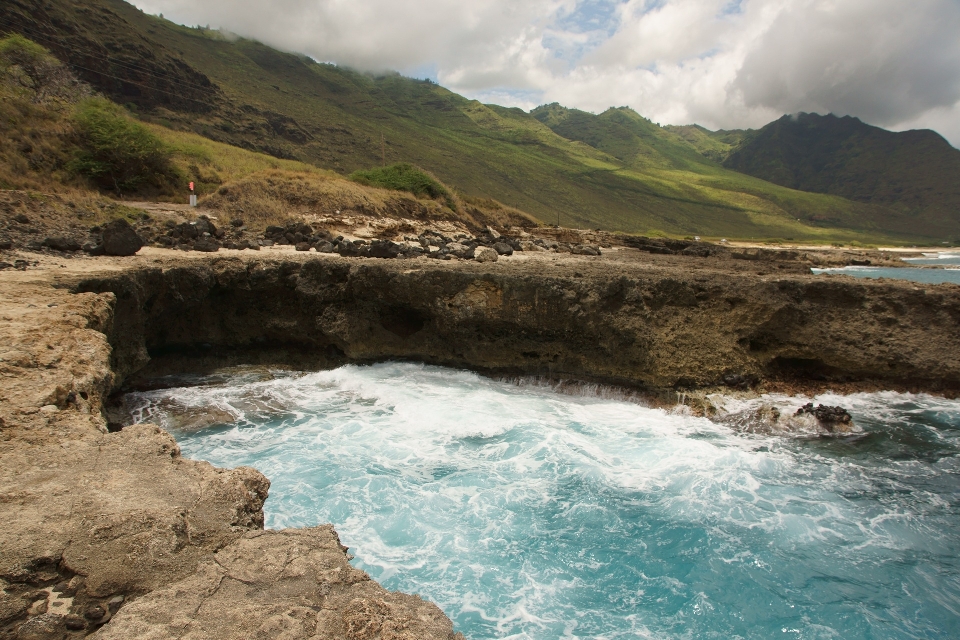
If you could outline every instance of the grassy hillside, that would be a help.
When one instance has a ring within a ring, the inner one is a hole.
[[[960,152],[933,131],[910,131],[895,133],[865,124],[857,118],[800,114],[796,116],[786,116],[744,137],[741,143],[724,161],[724,166],[794,189],[839,195],[852,200],[890,207],[908,213],[915,224],[931,230],[938,229],[944,234],[955,233],[960,217]]]
[[[721,164],[741,142],[751,130],[725,130],[711,131],[699,125],[666,125],[665,129],[677,135],[708,159]]]
[[[374,76],[280,52],[248,39],[226,37],[218,32],[180,26],[142,12],[120,0],[6,0],[0,7],[0,30],[21,32],[46,46],[71,66],[78,76],[132,111],[143,121],[237,147],[346,174],[380,165],[407,162],[424,168],[468,197],[490,197],[531,213],[548,223],[633,232],[764,238],[879,240],[893,238],[916,239],[928,232],[904,213],[879,204],[855,203],[840,197],[799,192],[731,171],[705,157],[685,136],[646,121],[628,109],[613,109],[600,116],[572,111],[550,118],[469,100],[436,85],[391,74]],[[186,163],[185,171],[206,189],[213,189],[223,172],[201,173],[201,163]]]

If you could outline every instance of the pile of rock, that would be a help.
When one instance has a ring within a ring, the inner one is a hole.
[[[259,245],[256,241],[252,242],[242,241],[242,247],[233,239],[224,242],[226,234],[224,230],[217,228],[214,222],[205,215],[201,215],[196,221],[177,223],[171,220],[166,222],[167,232],[155,241],[161,246],[186,250],[193,250],[205,252],[216,252],[223,246],[229,243],[231,248],[246,248],[259,249]]]
[[[284,226],[271,225],[267,227],[263,235],[262,246],[283,245],[292,245],[299,251],[306,251],[331,238],[331,234],[324,229],[317,229],[304,222],[291,222]]]

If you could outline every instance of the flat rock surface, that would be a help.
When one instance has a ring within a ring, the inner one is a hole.
[[[357,640],[372,638],[415,640],[423,638],[453,638],[452,625],[438,607],[415,596],[388,592],[371,580],[367,574],[350,566],[333,526],[326,525],[307,529],[249,532],[205,561],[187,578],[153,592],[122,609],[112,622],[93,636],[99,640],[161,639],[202,640],[220,638],[348,639]]]

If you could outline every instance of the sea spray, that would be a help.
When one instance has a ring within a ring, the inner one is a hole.
[[[728,411],[765,401],[793,410],[809,401],[847,407],[862,432],[851,438],[790,437],[743,433],[709,420],[588,394],[559,394],[547,386],[495,381],[471,373],[414,364],[389,363],[313,373],[242,374],[192,386],[130,394],[125,400],[138,419],[174,426],[177,413],[211,406],[232,416],[228,424],[175,432],[185,455],[223,466],[253,465],[274,482],[265,508],[268,528],[333,523],[357,557],[353,562],[389,588],[419,594],[439,604],[469,638],[624,638],[647,637],[948,638],[960,636],[960,403],[928,396],[890,393],[729,400]]]

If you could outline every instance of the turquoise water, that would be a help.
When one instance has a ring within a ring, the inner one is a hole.
[[[840,274],[873,279],[886,278],[907,280],[927,284],[934,284],[949,283],[960,284],[960,268],[928,269],[888,267],[848,266],[835,268],[812,268],[811,271],[816,274]],[[936,260],[928,264],[953,264],[945,261]],[[924,259],[910,260],[918,264],[924,264],[919,261]]]
[[[817,397],[814,401],[847,406],[863,432],[842,440],[744,435],[704,419],[599,397],[562,394],[549,388],[494,381],[466,372],[413,364],[389,363],[306,374],[238,375],[204,385],[131,394],[126,399],[137,418],[172,426],[178,414],[213,405],[236,416],[236,423],[175,433],[185,455],[223,466],[252,465],[273,480],[265,510],[268,528],[296,527],[332,522],[357,558],[352,562],[391,589],[417,593],[437,603],[468,638],[957,638],[960,629],[960,401],[891,393]],[[806,398],[774,397],[765,399],[792,411]]]

